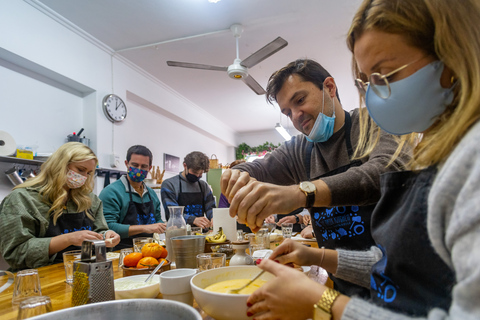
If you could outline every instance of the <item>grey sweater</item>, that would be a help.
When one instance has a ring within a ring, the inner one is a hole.
[[[456,276],[456,282],[452,289],[452,303],[449,310],[432,309],[428,315],[428,319],[480,319],[480,188],[480,121],[472,128],[455,149],[444,164],[437,175],[429,195],[429,207],[427,219],[427,229],[431,244],[440,257],[452,268]],[[357,252],[338,250],[339,258],[336,276],[348,281],[369,287],[371,266],[382,256],[379,248],[373,247],[369,252]],[[341,319],[411,319],[406,316],[385,310],[358,298],[353,298],[348,304]]]
[[[393,136],[382,131],[378,145],[369,157],[361,159],[363,165],[350,168],[345,172],[321,179],[329,186],[332,198],[330,206],[359,205],[369,205],[377,202],[380,196],[380,175],[385,172],[401,170],[410,159],[409,154],[403,153],[390,167],[386,167],[398,145]],[[305,156],[308,142],[303,134],[297,136],[286,142],[263,159],[237,165],[235,169],[246,171],[253,177],[260,181],[281,185],[292,185],[308,180],[305,165]],[[312,180],[335,169],[349,164],[351,160],[348,156],[345,140],[345,125],[339,131],[335,132],[328,141],[321,143],[315,143],[312,153],[310,176]],[[359,121],[358,108],[350,112],[352,121],[351,138],[352,147],[355,151],[359,135]]]

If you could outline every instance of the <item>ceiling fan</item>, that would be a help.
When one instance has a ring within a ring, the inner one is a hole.
[[[248,69],[254,66],[272,55],[287,46],[288,42],[282,38],[278,37],[242,61],[239,57],[239,49],[238,45],[240,36],[243,31],[243,26],[239,24],[233,24],[230,28],[236,40],[236,58],[231,66],[217,66],[175,61],[167,61],[167,66],[219,71],[226,71],[230,78],[234,79],[241,80],[257,94],[260,95],[267,93],[258,82],[248,74]]]

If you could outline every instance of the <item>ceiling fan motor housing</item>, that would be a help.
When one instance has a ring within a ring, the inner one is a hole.
[[[241,60],[239,59],[235,59],[233,64],[229,66],[227,72],[230,78],[237,79],[239,80],[248,76],[248,73],[247,68],[241,65]]]

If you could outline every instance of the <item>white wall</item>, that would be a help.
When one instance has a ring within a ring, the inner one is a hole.
[[[98,156],[100,167],[110,168],[110,155],[114,152],[119,155],[122,162],[120,169],[124,170],[123,161],[128,147],[135,144],[143,144],[150,148],[154,155],[154,165],[163,167],[163,153],[179,156],[182,161],[187,153],[196,150],[204,152],[208,155],[216,154],[221,164],[234,161],[234,147],[237,143],[236,133],[219,121],[157,80],[120,57],[111,57],[111,49],[75,29],[64,22],[55,20],[25,1],[0,0],[0,83],[0,95],[2,99],[0,106],[0,129],[12,135],[18,145],[36,145],[39,153],[51,153],[64,143],[67,135],[83,127],[85,136],[91,139],[91,146]],[[126,102],[128,109],[127,119],[123,123],[113,124],[105,118],[101,107],[102,97],[113,92]],[[11,189],[11,183],[0,173],[0,201]],[[7,170],[12,164],[0,163],[0,170]],[[101,178],[97,184],[97,192],[101,190],[103,183]]]

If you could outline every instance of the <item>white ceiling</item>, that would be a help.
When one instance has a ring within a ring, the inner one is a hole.
[[[258,96],[241,81],[229,78],[226,72],[168,67],[165,61],[170,60],[224,66],[230,66],[236,56],[235,39],[229,28],[234,23],[241,23],[245,29],[239,40],[239,55],[242,60],[279,36],[288,41],[288,46],[250,69],[249,73],[265,89],[270,74],[297,58],[308,57],[321,63],[335,78],[344,108],[350,110],[356,106],[358,98],[351,76],[351,55],[346,47],[345,37],[353,15],[361,0],[221,0],[215,4],[204,0],[38,0],[115,51],[175,39],[223,30],[218,33],[176,41],[138,49],[117,52],[143,69],[177,92],[239,133],[272,129],[278,121],[296,133],[291,124],[279,111],[278,107],[267,104],[264,95]]]

